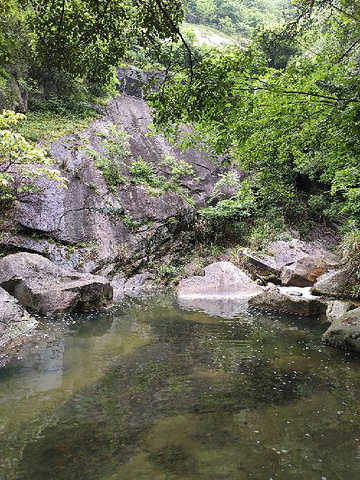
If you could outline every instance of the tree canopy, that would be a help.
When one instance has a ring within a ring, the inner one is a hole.
[[[281,19],[283,15],[282,11],[284,6],[288,3],[287,0],[188,0],[185,2],[186,10],[186,18],[192,23],[200,23],[212,26],[219,29],[227,34],[249,38],[254,30],[260,26],[278,23]]]
[[[27,23],[34,36],[34,47],[39,63],[56,67],[75,76],[85,77],[94,82],[107,82],[111,69],[120,63],[129,47],[135,44],[143,46],[156,40],[176,36],[178,27],[183,18],[182,4],[180,0],[133,0],[129,1],[115,0],[79,0],[75,1],[63,0],[56,2],[48,0],[28,0],[29,12]]]
[[[110,85],[114,77],[115,68],[122,62],[128,49],[133,46],[147,47],[166,38],[173,38],[179,34],[179,26],[183,18],[182,0],[60,0],[55,2],[48,0],[3,0],[0,4],[1,27],[0,32],[0,107],[13,107],[23,111],[27,108],[20,97],[21,91],[41,91],[45,99],[54,94],[66,99],[71,91],[77,96],[84,85],[96,87],[97,91]]]
[[[246,188],[256,200],[256,207],[266,214],[275,209],[279,215],[295,219],[310,215],[332,219],[346,218],[358,223],[360,208],[360,82],[360,4],[354,0],[301,0],[288,23],[283,27],[262,32],[247,50],[231,47],[208,56],[194,66],[191,79],[185,77],[183,71],[165,82],[161,94],[154,102],[157,122],[171,134],[175,134],[174,125],[193,124],[192,142],[198,137],[209,142],[215,153],[221,155],[247,173]],[[243,202],[239,202],[237,211],[232,208],[234,215],[241,215]]]

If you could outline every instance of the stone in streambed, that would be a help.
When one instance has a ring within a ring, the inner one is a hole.
[[[283,287],[278,288],[273,285],[271,285],[258,295],[249,300],[249,305],[255,307],[267,310],[271,310],[290,314],[308,316],[320,316],[326,314],[326,304],[317,298],[309,295],[308,289],[304,289],[304,294],[301,294],[301,288],[294,289]]]
[[[343,315],[334,320],[332,324],[324,334],[323,337],[323,341],[327,344],[336,347],[343,348],[360,352],[360,309],[359,307],[347,312]]]
[[[230,262],[223,261],[214,263],[204,268],[205,276],[195,276],[182,280],[179,284],[177,291],[179,298],[201,298],[206,298],[210,299],[219,298],[223,299],[228,298],[249,298],[263,291],[263,289],[246,274]]]
[[[103,277],[90,274],[64,270],[40,255],[25,253],[18,253],[4,257],[0,262],[0,286],[16,299],[23,306],[44,314],[67,313],[107,307],[112,299],[112,288],[108,280]]]
[[[215,262],[206,267],[204,276],[195,276],[182,280],[179,285],[177,291],[179,305],[183,308],[194,310],[200,310],[210,315],[224,317],[233,317],[242,313],[247,309],[248,301],[251,297],[260,293],[264,290],[246,274],[230,262]]]
[[[305,242],[298,239],[293,239],[290,241],[278,241],[270,243],[268,250],[268,254],[261,256],[245,251],[243,253],[248,262],[249,268],[261,276],[274,278],[283,285],[288,286],[308,287],[313,285],[319,276],[330,270],[339,266],[339,261],[334,254],[315,244],[310,242]]]
[[[341,269],[329,272],[321,276],[312,288],[313,293],[320,295],[325,295],[339,298],[360,299],[360,283],[357,277],[357,272],[353,270],[349,265]]]

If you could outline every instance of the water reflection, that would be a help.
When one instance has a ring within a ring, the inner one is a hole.
[[[359,358],[355,355],[322,346],[319,340],[326,327],[316,320],[247,312],[234,319],[214,318],[199,312],[181,311],[170,296],[130,301],[105,315],[68,319],[62,323],[44,323],[33,348],[26,349],[3,370],[0,382],[1,480],[73,480],[147,479],[158,480],[259,479],[358,479],[360,474],[359,453],[360,449],[359,412],[360,389]]]

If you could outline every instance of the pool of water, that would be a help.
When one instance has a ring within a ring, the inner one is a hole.
[[[212,317],[199,312],[181,310],[172,296],[164,295],[126,301],[106,313],[43,321],[35,334],[0,372],[0,480],[245,480],[249,479],[266,480],[358,480],[360,476],[360,356],[321,345],[321,334],[328,326],[316,320],[247,311],[236,318]]]

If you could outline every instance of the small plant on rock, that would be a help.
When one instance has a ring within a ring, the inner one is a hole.
[[[0,209],[4,210],[12,207],[16,201],[22,200],[30,194],[41,190],[36,181],[41,176],[57,182],[60,187],[66,188],[67,179],[60,175],[60,171],[51,167],[51,160],[43,149],[37,147],[32,145],[19,133],[13,129],[19,122],[26,119],[25,115],[8,110],[4,110],[0,116]]]
[[[138,159],[132,162],[129,168],[129,172],[131,176],[135,182],[140,184],[147,185],[154,188],[161,187],[164,178],[157,176],[153,169],[153,167],[150,163],[145,161],[142,157],[138,157]]]

